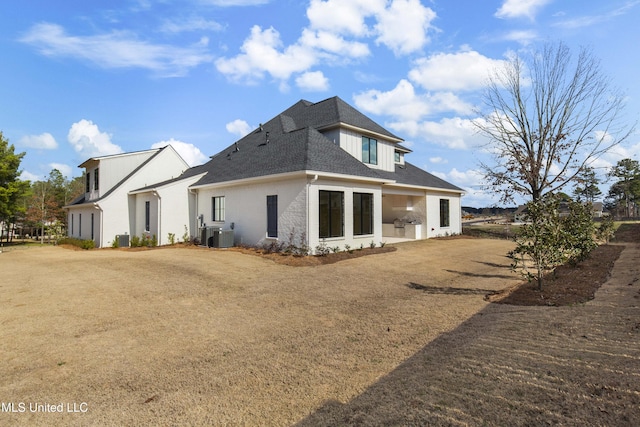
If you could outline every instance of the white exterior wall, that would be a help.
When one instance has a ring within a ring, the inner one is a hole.
[[[217,226],[224,230],[230,230],[233,223],[235,244],[259,245],[268,240],[273,240],[267,238],[267,212],[266,195],[278,195],[278,241],[288,242],[292,231],[295,235],[296,240],[300,239],[307,229],[306,216],[306,197],[307,181],[304,176],[290,179],[273,181],[266,180],[243,185],[222,186],[198,189],[197,204],[197,216],[202,215],[206,226]],[[225,222],[212,222],[212,197],[225,196]]]
[[[145,202],[150,201],[150,228],[148,232],[151,236],[155,235],[159,245],[170,244],[169,233],[174,234],[175,242],[182,241],[186,229],[187,238],[197,235],[195,208],[195,196],[188,188],[203,175],[199,175],[194,177],[175,182],[146,192],[135,194],[133,203],[135,207],[134,218],[131,228],[134,235],[141,236],[145,233]]]
[[[99,192],[101,197],[103,195],[116,185],[130,173],[155,154],[155,151],[147,151],[136,153],[131,153],[105,158],[100,160],[99,182],[100,186]],[[91,185],[93,189],[93,171],[91,176],[92,180]],[[158,180],[154,180],[147,183],[150,185]],[[169,179],[172,177],[167,177],[163,179]]]
[[[347,183],[343,181],[323,179],[319,180],[310,185],[309,198],[309,226],[308,239],[309,245],[312,250],[321,243],[325,243],[330,248],[338,246],[341,250],[345,250],[345,245],[349,245],[353,250],[362,246],[368,247],[372,241],[378,246],[383,241],[382,234],[382,193],[380,185],[353,182]],[[344,193],[344,236],[321,239],[319,235],[319,193],[321,191],[339,191]],[[357,236],[353,235],[353,193],[368,193],[373,194],[374,202],[373,213],[374,233],[370,235]]]
[[[159,153],[154,159],[130,177],[108,196],[95,204],[90,202],[76,207],[69,208],[69,219],[71,214],[83,213],[82,220],[82,235],[77,237],[84,239],[90,239],[90,214],[87,219],[85,213],[95,212],[101,215],[94,215],[94,240],[97,247],[106,247],[111,245],[116,235],[135,234],[136,230],[137,216],[135,202],[136,198],[129,196],[129,192],[155,182],[167,180],[178,176],[188,167],[173,149],[168,148]],[[109,168],[104,169],[100,165],[100,191],[103,191],[103,178],[106,178]],[[144,227],[144,203],[142,209],[142,227]],[[112,160],[123,158],[118,156]],[[105,193],[108,188],[104,188]],[[130,169],[127,173],[131,173]]]
[[[91,239],[92,231],[92,213],[93,215],[93,237],[94,241],[99,241],[101,229],[100,225],[102,217],[101,216],[102,212],[91,204],[92,205],[85,205],[81,208],[72,210],[68,213],[68,236],[84,240],[88,240]]]
[[[462,233],[461,204],[461,199],[460,194],[429,191],[426,198],[427,217],[426,238],[436,237]],[[449,199],[450,227],[440,227],[440,199]]]

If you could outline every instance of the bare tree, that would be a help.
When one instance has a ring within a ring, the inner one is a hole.
[[[588,49],[581,49],[577,58],[573,58],[569,48],[563,43],[551,43],[525,56],[515,54],[490,77],[483,98],[487,110],[482,119],[475,122],[479,132],[490,139],[489,149],[496,164],[481,164],[488,185],[502,196],[502,202],[512,201],[514,195],[519,194],[536,201],[549,192],[556,192],[575,178],[578,173],[602,154],[628,137],[634,128],[621,123],[624,100],[623,94],[611,87],[610,81],[603,73],[599,62]]]

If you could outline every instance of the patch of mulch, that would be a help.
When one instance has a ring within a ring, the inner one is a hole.
[[[378,254],[392,252],[398,249],[392,246],[384,246],[382,247],[355,249],[350,252],[344,251],[335,253],[331,253],[323,256],[298,256],[282,253],[271,253],[261,250],[253,248],[230,248],[230,249],[244,253],[263,257],[279,264],[297,267],[323,265],[331,264],[349,259]]]
[[[595,249],[587,260],[575,266],[566,265],[558,267],[555,272],[547,274],[544,278],[542,291],[538,290],[537,282],[525,282],[497,294],[488,295],[486,299],[495,303],[528,306],[564,306],[584,303],[593,299],[596,291],[608,278],[615,262],[624,248],[624,245],[602,245]],[[640,223],[631,224],[622,224],[618,229],[613,243],[640,243]]]

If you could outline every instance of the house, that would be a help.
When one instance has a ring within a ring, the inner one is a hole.
[[[151,230],[159,232],[166,223],[157,217],[151,217],[152,206],[144,197],[139,198],[131,192],[148,184],[181,176],[190,167],[170,145],[157,149],[90,158],[78,166],[85,169],[85,193],[67,206],[68,224],[68,236],[77,238],[94,240],[96,247],[111,246],[117,235],[140,235]],[[174,201],[188,206],[188,197],[186,187],[180,197],[176,197]],[[166,243],[158,232],[159,242]],[[186,206],[182,214],[188,219]],[[159,196],[153,202],[159,203]]]
[[[200,236],[202,231],[215,228],[232,237],[235,244],[258,245],[281,242],[307,245],[312,250],[320,245],[343,248],[376,245],[391,237],[418,239],[461,233],[461,198],[463,190],[407,162],[404,157],[412,151],[402,145],[402,140],[339,98],[333,97],[317,103],[301,100],[212,157],[206,164],[188,169],[181,175],[174,178],[158,177],[157,181],[136,187],[126,185],[130,217],[123,219],[120,230],[110,229],[111,233],[121,234],[126,231],[138,235],[145,224],[144,232],[155,234],[162,243],[170,230],[187,227],[191,236]]]

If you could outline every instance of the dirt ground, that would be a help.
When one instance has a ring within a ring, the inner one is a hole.
[[[324,264],[294,267],[237,251],[179,248],[139,251],[111,250],[79,251],[48,247],[13,250],[0,254],[0,318],[3,362],[0,366],[1,425],[284,425],[484,425],[566,424],[637,425],[640,421],[640,341],[638,242],[626,244],[612,277],[598,292],[594,301],[565,307],[524,307],[487,302],[485,295],[514,287],[520,279],[510,271],[506,252],[514,247],[510,241],[483,239],[447,239],[398,244],[395,251]]]

